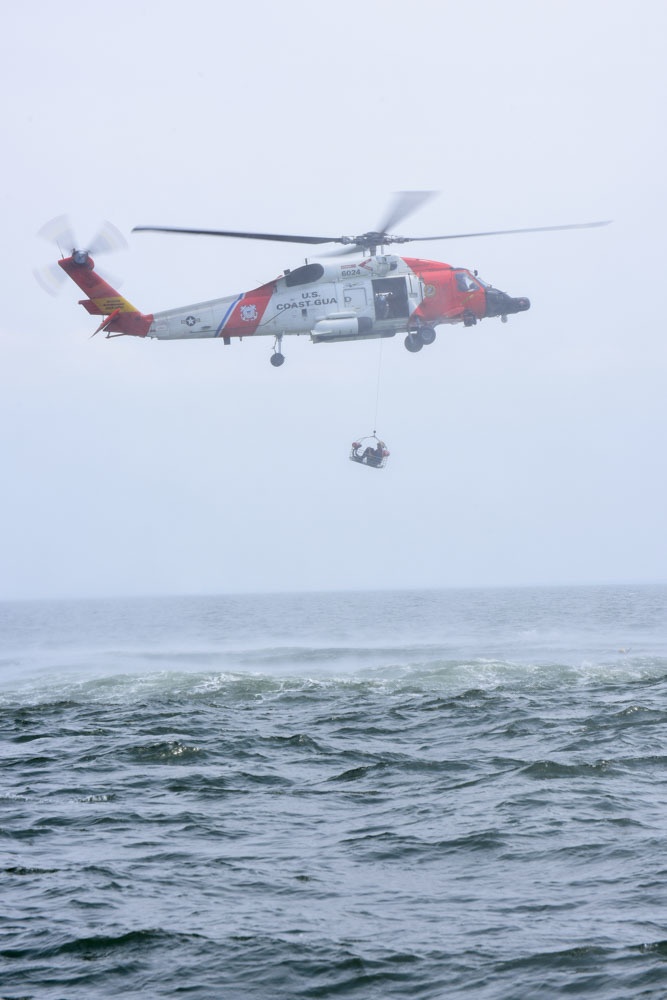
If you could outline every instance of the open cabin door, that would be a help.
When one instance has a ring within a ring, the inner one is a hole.
[[[407,318],[411,311],[409,302],[407,280],[406,276],[372,279],[372,285],[376,320],[393,320]]]

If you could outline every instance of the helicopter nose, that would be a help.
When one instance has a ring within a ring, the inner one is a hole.
[[[506,293],[494,288],[486,288],[486,317],[503,316],[528,310],[530,307],[530,300],[524,297],[514,298],[510,296]]]

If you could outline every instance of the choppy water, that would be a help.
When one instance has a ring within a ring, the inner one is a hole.
[[[5,998],[190,997],[199,998],[476,998],[498,1000],[575,996],[620,1000],[667,997],[667,588],[636,587],[232,597],[97,602],[7,603],[0,605],[1,834],[0,995]]]

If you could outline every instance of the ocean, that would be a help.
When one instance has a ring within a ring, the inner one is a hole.
[[[0,998],[47,1000],[159,998],[295,1000],[299,998],[531,1000],[558,997],[658,1000],[667,992],[667,587],[635,586],[220,596],[0,603],[1,823]]]

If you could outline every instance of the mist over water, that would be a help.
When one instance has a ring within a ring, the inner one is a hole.
[[[171,996],[186,989],[194,997],[479,997],[485,1000],[571,995],[606,998],[663,997],[667,991],[667,945],[664,840],[667,798],[663,741],[667,682],[667,587],[612,587],[205,597],[99,602],[21,602],[0,604],[0,673],[3,908],[1,995],[38,997]]]

